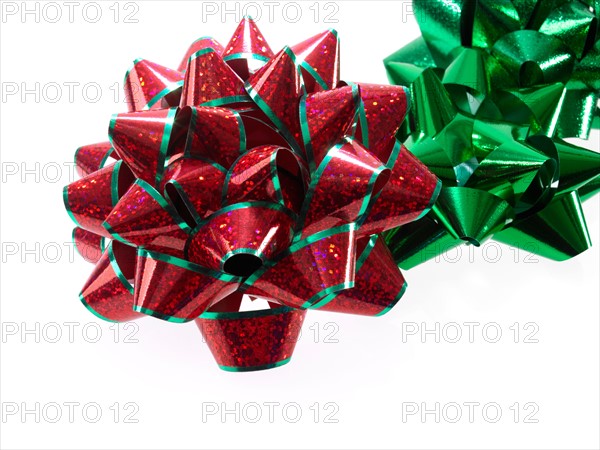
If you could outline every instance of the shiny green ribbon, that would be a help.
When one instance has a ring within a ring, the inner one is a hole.
[[[598,28],[600,1],[526,0],[476,1],[414,0],[413,5],[422,36],[384,60],[390,83],[410,86],[414,107],[399,132],[399,139],[443,181],[443,189],[432,211],[419,221],[387,232],[385,238],[400,267],[410,268],[465,242],[478,246],[489,238],[556,260],[565,260],[586,250],[591,244],[580,201],[589,198],[600,190],[600,153],[565,142],[566,138],[588,139],[591,129],[600,127],[600,44]]]

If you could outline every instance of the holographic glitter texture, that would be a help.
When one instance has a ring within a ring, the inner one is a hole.
[[[136,61],[125,82],[129,111],[114,115],[109,126],[109,142],[81,147],[75,157],[82,179],[65,187],[64,203],[77,224],[73,238],[83,258],[97,265],[80,295],[86,307],[103,319],[121,321],[150,316],[174,322],[196,321],[220,367],[230,371],[263,370],[284,364],[291,358],[307,308],[373,316],[387,312],[403,294],[406,284],[379,233],[407,223],[428,212],[438,193],[438,179],[394,139],[410,104],[404,87],[345,82],[339,79],[339,40],[331,29],[274,54],[252,19],[244,19],[225,48],[209,37],[194,41],[177,71],[143,60]],[[246,311],[244,301],[266,300],[267,309]]]

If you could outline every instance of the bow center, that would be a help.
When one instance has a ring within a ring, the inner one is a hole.
[[[251,275],[262,266],[263,262],[261,258],[253,254],[245,253],[238,253],[230,256],[226,259],[223,266],[223,270],[228,273],[236,276],[247,277]]]

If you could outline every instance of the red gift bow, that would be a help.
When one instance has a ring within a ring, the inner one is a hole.
[[[149,315],[175,322],[196,320],[221,368],[229,370],[252,370],[277,366],[290,359],[307,308],[366,315],[382,315],[393,307],[407,286],[379,233],[417,219],[429,211],[439,192],[439,180],[394,138],[409,106],[406,88],[339,81],[339,39],[332,29],[274,55],[252,19],[243,19],[226,48],[207,37],[193,43],[177,71],[143,60],[137,60],[124,79],[129,112],[113,115],[109,130],[109,142],[80,147],[74,158],[82,178],[64,188],[65,205],[76,225],[73,238],[81,255],[97,265],[79,296],[86,307],[103,320],[126,321]],[[240,312],[243,294],[269,299],[270,310]],[[104,166],[110,156],[117,162]]]

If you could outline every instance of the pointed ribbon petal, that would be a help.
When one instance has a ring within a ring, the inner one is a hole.
[[[433,209],[436,216],[454,237],[471,243],[478,246],[495,232],[500,230],[512,220],[510,206],[507,202],[496,196],[481,190],[459,187],[442,188],[439,199]],[[460,210],[460,214],[455,213]]]
[[[151,109],[161,108],[161,100],[165,99],[169,96],[173,97],[174,92],[181,89],[183,82],[183,77],[181,73],[177,71],[143,59],[139,59],[134,62],[133,66],[125,75],[124,87],[125,97],[128,107],[129,112],[133,112]],[[176,94],[169,104],[175,106],[179,103],[178,97]]]
[[[246,202],[231,205],[220,210],[205,221],[199,224],[192,234],[186,249],[187,258],[191,261],[214,270],[223,270],[236,275],[249,275],[264,263],[288,247],[291,242],[294,219],[293,213],[278,203],[260,202]]]
[[[132,282],[136,268],[135,249],[115,241],[110,241],[81,292],[80,299],[87,308],[98,317],[104,320],[118,322],[133,320],[144,316],[133,310],[134,289]]]
[[[85,177],[66,186],[63,191],[63,198],[65,206],[71,218],[79,227],[103,236],[111,237],[101,225],[104,221],[125,191],[129,188],[134,179],[131,173],[121,160],[114,164],[99,170]]]
[[[208,345],[217,363],[221,369],[235,372],[261,370],[277,367],[289,362],[298,339],[306,311],[282,306],[271,309],[257,311],[235,312],[206,312],[200,318],[196,319],[196,323]]]
[[[246,17],[241,21],[222,54],[223,58],[242,79],[246,80],[250,75],[254,73],[273,57],[273,53],[266,40],[258,28],[255,22],[250,18]]]
[[[113,115],[109,129],[109,137],[116,152],[136,176],[156,187],[160,184],[163,172],[171,135],[175,118],[176,108],[162,110],[117,114]]]
[[[302,98],[300,102],[300,115],[303,144],[312,172],[318,167],[329,149],[337,143],[341,141],[348,132],[355,118],[359,104],[360,98],[358,85],[344,86],[336,89],[310,94]]]
[[[328,311],[373,316],[379,316],[386,313],[400,300],[406,289],[407,285],[383,239],[376,235],[359,240],[357,256],[355,283],[353,289],[348,289],[331,294],[313,304],[308,308]]]
[[[380,160],[387,163],[396,142],[395,136],[409,108],[409,93],[405,87],[378,85],[359,83],[361,102],[359,107],[360,125],[357,137],[370,152]]]
[[[104,142],[100,143],[87,145],[78,148],[75,153],[74,160],[77,172],[82,178],[102,168],[110,157],[115,158],[120,158],[114,152],[110,142]]]
[[[298,111],[298,103],[300,96],[304,91],[299,70],[296,65],[295,56],[288,46],[278,53],[246,82],[246,90],[253,100],[274,124],[292,147],[301,154],[302,152],[299,145],[300,139],[300,125]]]
[[[392,254],[395,261],[401,269],[410,269],[425,262],[434,258],[439,261],[440,255],[464,243],[463,240],[455,238],[447,231],[445,227],[434,220],[434,214],[430,213],[418,221],[410,223],[398,228],[389,231],[384,234],[385,241]]]
[[[195,319],[214,303],[224,298],[236,290],[241,280],[237,277],[207,269],[185,260],[172,256],[139,249],[138,256],[135,285],[136,285],[134,310],[149,315],[172,322],[185,322]]]
[[[166,170],[163,180],[163,193],[179,214],[187,222],[198,223],[209,215],[217,211],[221,205],[221,195],[225,181],[226,171],[222,166],[199,157],[185,157],[181,155],[178,159],[172,160]]]
[[[217,106],[242,102],[249,100],[245,94],[243,81],[223,60],[221,56],[211,47],[200,50],[189,57],[187,65],[180,106]]]
[[[180,150],[187,156],[200,157],[214,162],[220,166],[228,169],[237,158],[246,151],[246,130],[242,119],[239,113],[230,109],[219,107],[193,107],[182,109],[177,119],[188,125],[188,129],[184,147],[180,149],[176,144],[173,152]]]
[[[108,216],[103,225],[110,236],[127,244],[158,252],[162,252],[177,256],[181,256],[189,233],[189,227],[177,213],[173,207],[150,185],[138,178],[128,191],[124,194]]]
[[[78,253],[87,261],[95,264],[99,261],[105,248],[105,237],[83,229],[78,227],[73,229],[72,240]]]
[[[545,208],[536,214],[517,223],[512,227],[496,235],[495,238],[501,242],[529,251],[554,260],[561,261],[575,256],[589,248],[591,243],[579,197],[576,190],[556,198]]]
[[[322,162],[313,177],[303,204],[302,215],[304,219],[302,229],[298,236],[304,238],[316,233],[350,223],[362,223],[367,216],[373,200],[389,180],[390,170],[384,165],[359,143],[351,138],[332,148]]]
[[[303,71],[303,77],[306,84],[306,88],[308,93],[330,90],[338,86],[340,79],[340,46],[336,30],[330,29],[307,39],[291,47],[292,52],[296,55],[297,62]]]
[[[368,216],[358,232],[361,237],[379,233],[405,224],[418,219],[428,213],[437,199],[442,186],[441,182],[416,158],[404,147],[398,142],[392,156],[393,164],[389,181],[383,188],[371,208]]]
[[[191,44],[183,58],[180,63],[177,70],[180,72],[185,72],[187,68],[188,61],[192,55],[202,50],[209,48],[213,49],[218,55],[222,55],[224,50],[222,46],[219,42],[214,39],[210,37],[201,37],[195,41]]]
[[[270,298],[285,305],[296,308],[306,308],[327,295],[354,286],[355,264],[356,227],[352,224],[324,231],[294,244],[277,258],[264,266],[249,277],[244,284],[246,294]]]

